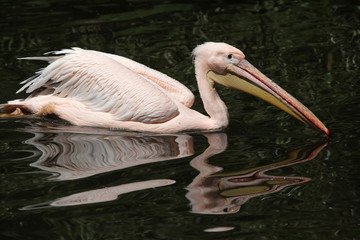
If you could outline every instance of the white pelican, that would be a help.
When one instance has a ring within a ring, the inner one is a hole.
[[[306,124],[314,127],[329,135],[329,131],[315,115],[297,100],[277,85],[249,63],[242,52],[236,48],[224,43],[207,42],[196,47],[193,51],[197,83],[204,107],[209,116],[204,115],[191,109],[194,99],[192,92],[180,83],[164,74],[124,57],[101,52],[76,48],[53,52],[54,56],[22,58],[33,60],[45,60],[50,63],[47,67],[37,72],[36,75],[22,82],[23,86],[18,92],[25,91],[32,94],[25,100],[13,100],[3,105],[3,109],[17,116],[27,113],[38,115],[54,114],[60,118],[66,120],[75,125],[112,128],[125,130],[164,133],[172,133],[188,131],[216,131],[226,128],[229,122],[227,109],[214,88],[215,83],[250,93],[278,107]]]

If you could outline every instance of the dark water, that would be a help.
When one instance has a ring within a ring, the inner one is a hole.
[[[40,63],[20,61],[16,57],[40,55],[44,52],[77,46],[126,56],[174,77],[188,86],[198,96],[194,108],[204,112],[196,89],[190,52],[196,45],[206,41],[224,41],[243,50],[250,62],[309,107],[329,128],[331,135],[329,143],[319,134],[271,106],[250,96],[220,87],[218,91],[228,106],[231,119],[229,128],[223,133],[209,134],[154,136],[90,128],[78,128],[57,120],[0,120],[0,202],[0,239],[360,239],[359,187],[360,157],[359,151],[360,123],[359,73],[360,57],[360,3],[356,1],[239,1],[235,3],[228,1],[203,2],[189,1],[127,1],[121,2],[92,1],[82,3],[66,1],[0,1],[0,102],[27,96],[23,94],[15,95],[19,82],[32,75],[35,70],[44,66]]]

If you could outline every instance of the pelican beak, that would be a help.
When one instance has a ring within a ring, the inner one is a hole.
[[[227,67],[227,73],[224,75],[218,74],[212,71],[207,72],[207,76],[208,80],[218,83],[227,87],[246,92],[266,101],[293,116],[307,125],[314,127],[329,136],[329,131],[321,121],[307,108],[283,89],[259,71],[247,61],[243,59],[237,64],[229,64]]]

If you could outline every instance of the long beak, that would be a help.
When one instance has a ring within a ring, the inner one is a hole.
[[[263,74],[246,60],[242,60],[238,65],[230,64],[227,67],[228,73],[224,75],[218,74],[210,70],[207,75],[208,79],[215,82],[230,88],[232,88],[246,92],[266,101],[293,116],[307,125],[317,128],[328,136],[329,136],[329,131],[321,121],[307,108],[283,89]]]

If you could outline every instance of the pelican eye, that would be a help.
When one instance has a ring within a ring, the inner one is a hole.
[[[228,59],[232,59],[233,55],[231,54],[230,53],[227,57]]]

